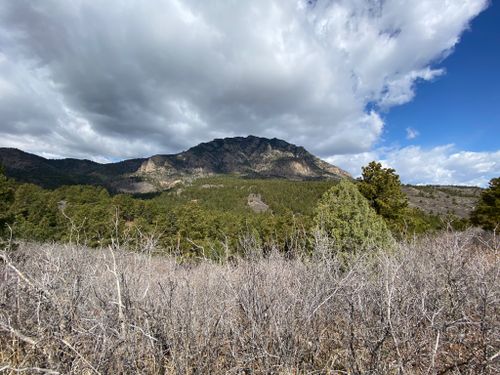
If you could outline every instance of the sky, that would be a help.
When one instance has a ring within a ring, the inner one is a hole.
[[[362,166],[375,159],[396,170],[404,183],[486,185],[489,179],[500,175],[500,108],[500,47],[500,3],[486,0],[226,0],[205,2],[197,0],[44,0],[0,0],[0,147],[14,147],[49,158],[76,157],[104,162],[178,152],[214,138],[252,135],[280,138],[300,146],[358,176]]]

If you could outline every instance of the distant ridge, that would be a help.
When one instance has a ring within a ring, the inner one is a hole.
[[[85,184],[100,185],[117,192],[144,193],[165,190],[183,181],[209,176],[230,174],[254,178],[280,178],[294,180],[323,179],[338,179],[351,176],[345,171],[318,158],[301,147],[276,138],[270,139],[252,136],[217,139],[198,145],[178,154],[158,155],[147,158],[125,160],[117,163],[102,164],[87,160],[71,159],[48,159],[11,148],[0,148],[0,162],[5,167],[7,175],[21,182],[29,182],[48,188],[55,188],[62,185]]]

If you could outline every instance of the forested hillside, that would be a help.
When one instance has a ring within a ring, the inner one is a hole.
[[[226,247],[238,254],[242,237],[253,235],[268,248],[275,247],[287,252],[299,241],[307,245],[311,231],[315,225],[313,218],[318,201],[322,195],[337,183],[331,180],[317,181],[292,181],[280,179],[247,179],[236,176],[221,176],[199,179],[186,183],[180,183],[168,191],[146,195],[111,194],[103,187],[75,185],[47,190],[32,184],[21,184],[5,179],[4,185],[9,187],[12,196],[7,210],[14,238],[35,241],[56,241],[77,243],[89,246],[106,246],[114,238],[128,243],[131,248],[136,247],[142,237],[153,236],[161,250],[189,256],[218,256]],[[451,215],[441,216],[431,215],[414,208],[407,208],[405,220],[391,223],[394,235],[399,238],[444,228],[448,222],[462,228],[466,223]],[[263,205],[264,210],[256,210],[252,203],[256,197]]]

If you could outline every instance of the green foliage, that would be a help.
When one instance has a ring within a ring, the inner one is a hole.
[[[249,180],[230,177],[221,177],[198,180],[149,199],[141,199],[125,194],[111,196],[104,188],[92,186],[64,186],[54,190],[46,190],[31,184],[17,185],[8,211],[14,222],[13,229],[16,237],[36,241],[59,241],[77,243],[95,247],[104,246],[110,243],[112,239],[127,243],[130,248],[139,248],[141,236],[156,235],[161,248],[186,257],[220,257],[224,249],[230,248],[237,252],[241,247],[240,238],[249,233],[255,234],[264,248],[278,247],[286,251],[298,240],[297,232],[305,233],[312,223],[312,209],[318,198],[333,183],[323,181],[295,182],[280,180]],[[261,194],[271,208],[267,213],[255,213],[246,205],[249,193]],[[306,242],[302,233],[301,241]]]
[[[407,207],[404,211],[404,214],[398,223],[399,225],[396,235],[401,239],[408,238],[412,238],[413,236],[430,232],[434,232],[445,229],[448,221],[456,224],[456,229],[465,229],[463,221],[460,221],[454,217],[444,218],[438,215],[426,213],[420,209],[411,207]]]
[[[362,168],[362,179],[358,185],[358,189],[369,202],[376,212],[390,222],[398,221],[405,208],[408,206],[408,199],[401,189],[401,183],[399,177],[392,168],[383,168],[381,164],[373,161],[366,166]]]
[[[59,240],[60,236],[58,232],[62,222],[58,218],[57,204],[55,204],[51,192],[44,190],[36,185],[28,184],[24,184],[17,187],[14,201],[11,207],[11,212],[15,219],[14,232],[16,236],[24,239],[40,241],[55,240]]]
[[[10,212],[10,207],[13,202],[14,198],[14,191],[12,186],[12,182],[5,176],[4,171],[2,166],[0,164],[0,236],[2,236],[6,233],[7,229],[7,224],[12,223],[13,218]]]
[[[345,252],[364,251],[372,249],[376,247],[386,249],[392,247],[394,242],[391,234],[382,218],[371,208],[368,201],[363,197],[354,184],[343,179],[339,184],[333,187],[324,194],[318,203],[316,211],[315,221],[320,230],[325,231],[328,236],[334,240],[334,244],[338,250]]]
[[[373,161],[366,166],[362,168],[362,177],[358,184],[358,189],[367,200],[377,213],[383,217],[394,235],[400,238],[405,236],[423,232],[429,228],[427,220],[423,218],[423,213],[415,210],[408,207],[408,199],[406,195],[402,190],[402,186],[399,177],[392,168],[383,168],[380,163]]]
[[[311,216],[317,201],[325,191],[334,185],[334,181],[292,181],[280,179],[246,179],[229,176],[213,177],[195,180],[190,184],[183,185],[173,190],[162,193],[151,200],[164,209],[171,209],[181,204],[185,204],[195,200],[201,205],[211,210],[219,210],[230,211],[242,215],[248,214],[250,210],[247,204],[247,198],[250,193],[260,194],[264,202],[268,204],[272,212],[280,215],[290,211],[298,215]]]
[[[179,185],[174,189],[152,196],[110,195],[104,188],[93,186],[64,186],[54,190],[46,190],[31,184],[15,184],[4,178],[0,178],[0,192],[5,192],[0,215],[4,215],[12,225],[15,237],[35,241],[56,241],[77,243],[95,247],[106,246],[114,239],[132,249],[140,249],[142,239],[146,236],[155,236],[159,249],[189,258],[207,257],[217,259],[228,256],[228,249],[236,253],[244,251],[245,243],[243,239],[252,235],[264,252],[276,248],[286,253],[312,246],[310,238],[312,232],[318,223],[318,212],[315,208],[320,200],[324,201],[326,192],[338,183],[331,181],[292,181],[276,179],[244,179],[231,176],[222,176],[201,179]],[[380,233],[388,230],[366,201],[360,194],[346,193],[353,186],[345,187],[345,180],[341,186],[347,198],[336,203],[343,207],[326,216],[331,227],[330,234],[342,238],[337,243],[346,251],[360,245],[362,249],[381,244],[386,240]],[[409,233],[420,233],[442,226],[441,219],[407,207],[399,223]],[[253,212],[247,203],[249,194],[258,194],[269,207],[267,212],[259,213]]]
[[[471,222],[476,225],[481,226],[483,229],[492,231],[499,228],[500,222],[500,177],[490,179],[489,187],[482,192],[480,199],[475,209],[471,214]]]

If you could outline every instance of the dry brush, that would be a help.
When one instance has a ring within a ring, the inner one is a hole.
[[[115,247],[100,250],[52,244],[21,244],[17,250],[0,253],[0,373],[95,374],[315,373],[320,374],[495,374],[500,372],[499,276],[498,241],[493,237],[487,239],[473,232],[449,233],[403,245],[391,253],[379,252],[351,259],[347,267],[345,257],[331,255],[331,245],[321,238],[317,239],[316,252],[306,258],[286,259],[276,251],[263,256],[256,243],[248,242],[247,255],[222,265],[207,261],[191,264],[181,264],[172,258],[126,251]]]

